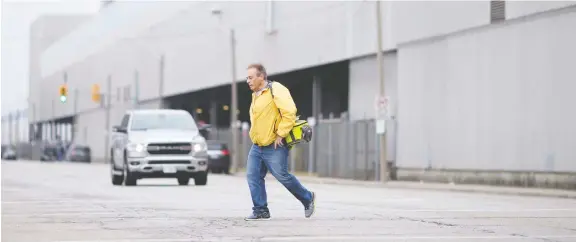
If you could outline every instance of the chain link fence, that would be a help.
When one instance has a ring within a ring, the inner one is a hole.
[[[347,179],[366,180],[374,180],[378,178],[379,166],[379,141],[375,131],[375,120],[348,121],[345,117],[341,119],[320,119],[314,127],[313,142],[306,144],[301,144],[294,147],[290,152],[290,162],[289,167],[292,172],[300,172],[313,173],[321,177],[343,178]],[[252,145],[248,134],[248,130],[240,130],[239,140],[240,148],[238,169],[245,169],[248,153]],[[213,129],[210,133],[209,139],[218,140],[227,143],[231,148],[231,135],[229,129]]]

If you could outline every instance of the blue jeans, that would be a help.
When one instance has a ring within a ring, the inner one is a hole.
[[[254,213],[269,212],[267,205],[267,198],[264,179],[268,171],[285,187],[306,207],[311,201],[312,197],[312,193],[302,186],[295,176],[294,176],[288,172],[288,160],[289,150],[286,146],[274,148],[274,144],[267,146],[261,146],[253,145],[250,150],[247,162],[247,178],[253,204],[253,209]]]

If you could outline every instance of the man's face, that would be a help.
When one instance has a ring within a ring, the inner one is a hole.
[[[262,84],[264,81],[263,75],[260,73],[259,73],[257,69],[253,68],[249,68],[247,74],[247,85],[248,83],[250,89],[254,92],[257,91],[261,88]]]

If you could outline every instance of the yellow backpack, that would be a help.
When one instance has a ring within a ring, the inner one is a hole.
[[[310,142],[312,138],[312,129],[306,120],[300,120],[299,117],[301,116],[297,116],[296,119],[295,124],[289,133],[289,134],[285,139],[286,142],[288,146],[292,146],[299,143],[306,142]],[[272,96],[273,100],[274,100],[274,96],[272,86],[272,82],[268,82],[268,87]],[[280,109],[278,109],[278,110],[281,116],[282,115]]]

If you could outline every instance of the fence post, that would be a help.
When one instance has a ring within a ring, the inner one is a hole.
[[[317,136],[316,135],[318,134],[314,133],[313,134],[313,138],[312,142],[309,143],[308,150],[308,174],[311,175],[313,174],[313,170],[314,152],[315,140]],[[317,120],[314,120],[311,125],[312,127],[313,132],[318,129],[315,128]],[[315,135],[316,137],[314,137]]]
[[[347,148],[346,157],[346,167],[348,171],[348,172],[352,172],[351,176],[349,175],[345,177],[349,178],[353,178],[354,174],[354,167],[352,167],[352,160],[356,160],[354,158],[355,151],[355,147],[353,147],[354,141],[351,136],[351,126],[352,122],[348,118],[345,122],[346,132],[346,138],[345,136],[346,142],[346,150]]]
[[[357,179],[357,174],[356,176],[357,171],[358,161],[358,144],[359,142],[357,128],[359,122],[355,122],[352,126],[353,132],[352,130],[353,138],[352,144],[353,148],[353,154],[352,158],[353,162],[353,167],[352,169],[353,173],[352,177],[353,179]]]
[[[320,173],[319,169],[320,171],[319,165],[321,161],[320,160],[321,156],[319,155],[321,154],[320,150],[320,143],[318,139],[315,139],[314,150],[314,171],[319,174]],[[324,118],[322,113],[319,113],[317,123],[320,124],[320,123]],[[320,132],[320,128],[318,124],[315,129],[315,132]]]
[[[369,172],[370,156],[369,143],[370,135],[369,124],[368,120],[364,120],[365,126],[365,159],[365,180],[368,180],[369,178]]]
[[[249,151],[248,148],[249,137],[248,133],[249,129],[249,125],[247,122],[243,122],[242,125],[242,152],[243,156],[237,160],[239,160],[239,168],[246,168],[245,166],[245,162],[247,159]]]
[[[329,143],[328,150],[328,176],[331,177],[334,175],[332,173],[333,169],[333,143],[334,145],[333,138],[333,123],[331,122],[328,122],[328,133],[329,131],[328,139]],[[329,120],[331,121],[335,118],[334,117],[333,113],[330,113],[329,116]]]
[[[375,171],[374,172],[375,177],[374,178],[375,181],[379,181],[380,175],[380,157],[379,155],[375,155],[374,166]],[[380,136],[377,134],[374,135],[375,141],[375,154],[380,154],[381,144],[380,146],[381,141],[380,140]]]

